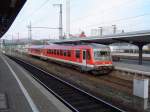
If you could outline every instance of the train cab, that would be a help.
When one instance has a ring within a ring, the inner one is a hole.
[[[110,49],[108,48],[104,48],[106,49],[93,49],[94,61],[94,69],[101,72],[101,71],[104,72],[108,71],[112,69],[113,69],[113,65],[111,56],[110,51]]]

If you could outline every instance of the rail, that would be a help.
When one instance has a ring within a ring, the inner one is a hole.
[[[23,60],[17,59],[14,57],[7,56],[23,67],[32,74],[33,79],[34,78],[40,83],[50,92],[66,105],[69,108],[73,111],[76,112],[98,112],[103,111],[111,112],[113,111],[118,112],[122,112],[124,111],[120,109],[101,99],[96,97],[91,94],[86,92],[75,86],[57,77],[52,75],[45,71],[35,66],[25,62]]]

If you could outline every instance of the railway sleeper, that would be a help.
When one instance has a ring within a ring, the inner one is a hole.
[[[73,91],[69,89],[64,87],[59,87],[49,86],[51,89],[59,92],[68,91]]]
[[[96,104],[92,102],[94,101],[88,100],[77,100],[79,101],[72,102],[72,104],[77,106],[80,105],[80,106],[83,105]]]
[[[65,91],[67,90],[63,91],[65,90],[60,90],[60,91],[62,95],[65,94],[67,95],[72,94],[77,94],[73,91],[69,90]]]
[[[96,110],[100,108],[100,107],[103,108],[104,108],[104,107],[98,104],[89,104],[91,105],[88,104],[86,105],[82,105],[78,107],[79,109],[79,111],[83,112],[84,111],[85,112],[90,109],[92,110],[90,111],[95,110]],[[87,107],[87,105],[88,105],[88,106]]]
[[[67,93],[69,92],[65,93],[61,91],[56,91],[58,90],[54,91],[62,96],[72,96],[76,94],[72,92]]]
[[[62,94],[59,92],[60,95],[64,95],[69,97],[80,98],[85,98],[85,97],[77,93],[69,94]]]
[[[69,102],[79,101],[81,100],[85,100],[87,99],[83,97],[73,96],[64,96],[63,98],[67,100]]]
[[[103,107],[99,107],[97,108],[92,109],[94,108],[92,108],[85,111],[88,112],[118,112],[111,109],[107,108],[104,109]]]
[[[58,86],[65,86],[65,84],[53,78],[50,80],[51,85]]]
[[[75,98],[76,99],[81,99],[81,96],[77,96],[76,94],[62,94],[60,93],[61,96],[65,98],[71,98],[69,99]],[[79,98],[77,98],[77,97],[78,97]]]

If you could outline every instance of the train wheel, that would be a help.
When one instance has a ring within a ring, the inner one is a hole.
[[[91,73],[95,76],[99,76],[101,74],[97,71],[91,71]]]
[[[82,73],[85,73],[85,71],[81,68],[79,71]]]
[[[98,76],[107,75],[111,72],[108,71],[91,71],[91,72],[94,76]]]
[[[79,69],[77,70],[81,72],[79,73],[84,73],[86,71],[80,66],[77,66],[76,69]]]

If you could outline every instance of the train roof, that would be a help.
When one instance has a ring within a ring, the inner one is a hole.
[[[52,48],[59,49],[71,49],[78,48],[76,49],[84,48],[88,49],[86,48],[109,48],[109,46],[100,44],[95,44],[91,43],[89,44],[75,45],[60,45],[56,44],[46,45],[33,45],[28,48],[37,49],[48,49]]]

